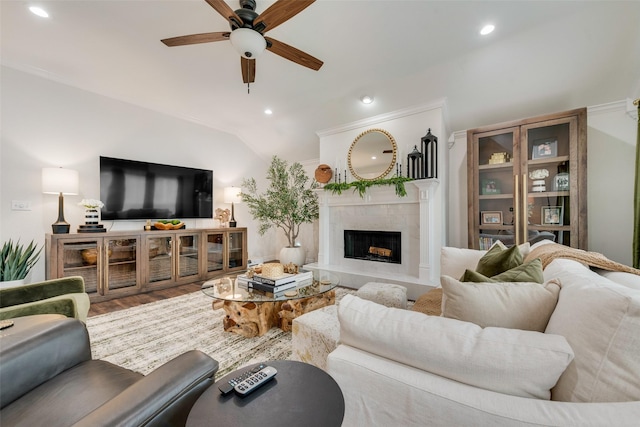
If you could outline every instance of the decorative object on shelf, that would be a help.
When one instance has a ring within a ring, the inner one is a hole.
[[[505,152],[497,152],[492,154],[490,158],[488,163],[491,164],[498,164],[509,163],[511,159],[509,153]]]
[[[570,187],[570,178],[569,173],[563,172],[562,173],[558,173],[554,178],[554,185],[553,187],[554,191],[569,191]]]
[[[150,231],[151,229],[151,220],[147,220],[145,225],[144,227],[145,231]]]
[[[28,274],[38,261],[42,248],[38,249],[38,245],[32,240],[26,248],[19,240],[14,243],[11,239],[4,243],[0,252],[0,288],[5,288],[23,285]]]
[[[500,182],[495,179],[483,179],[481,182],[481,194],[486,195],[501,194]]]
[[[537,159],[557,156],[557,138],[548,138],[534,141],[532,145],[532,159]]]
[[[503,224],[503,211],[481,211],[481,224],[486,225],[499,225]]]
[[[352,188],[359,193],[360,197],[364,197],[367,188],[374,186],[394,186],[396,195],[403,197],[407,195],[406,189],[404,183],[406,182],[413,181],[413,178],[410,178],[399,176],[390,178],[362,181],[356,181],[348,183],[329,183],[324,186],[324,190],[330,191],[334,194],[340,194],[350,188]]]
[[[78,227],[77,231],[78,233],[107,232],[103,225],[99,224],[99,213],[98,209],[100,209],[105,205],[100,200],[92,199],[82,199],[79,205],[85,207],[85,224]]]
[[[545,192],[546,190],[546,184],[545,180],[534,180],[532,183],[532,192]]]
[[[236,187],[232,186],[233,187],[225,187],[224,192],[225,203],[231,203],[231,217],[229,221],[229,227],[235,228],[237,224],[234,214],[234,203],[242,203],[241,192],[240,187]]]
[[[286,264],[293,262],[298,265],[304,264],[305,256],[304,250],[295,244],[299,234],[301,224],[310,223],[319,217],[319,209],[317,196],[313,191],[315,184],[307,175],[301,164],[296,162],[289,166],[287,162],[274,156],[267,172],[267,179],[270,185],[265,193],[259,193],[256,180],[252,178],[243,180],[242,187],[247,191],[242,191],[241,195],[243,202],[247,203],[250,213],[260,224],[258,231],[260,235],[264,235],[271,228],[281,228],[285,233],[289,244],[280,253],[279,262]],[[289,252],[302,252],[302,261],[299,257],[296,261],[284,259]]]
[[[540,180],[548,177],[550,172],[546,169],[535,169],[537,170],[530,171],[529,174],[529,178],[533,180]]]
[[[177,219],[171,220],[158,220],[153,224],[152,229],[159,230],[169,230],[180,229],[185,228],[185,224],[181,220]]]
[[[423,164],[423,155],[417,148],[415,145],[414,148],[407,156],[407,177],[414,179],[419,179],[423,177],[423,171],[424,173]]]
[[[98,252],[96,248],[88,248],[90,249],[85,249],[81,251],[81,255],[83,259],[84,264],[87,265],[93,265],[97,264],[98,254]],[[108,257],[111,257],[113,252],[111,248],[109,248],[108,251]]]
[[[438,150],[437,146],[438,138],[431,134],[431,129],[429,128],[427,133],[421,140],[422,153],[424,157],[423,164],[423,170],[421,178],[437,178]]]
[[[213,218],[219,221],[219,227],[221,228],[226,227],[230,217],[230,211],[231,210],[227,209],[216,208],[215,213],[215,217]]]
[[[324,164],[320,164],[316,169],[314,174],[315,180],[319,183],[324,184],[329,183],[333,175],[332,168],[328,165]]]
[[[563,225],[563,206],[542,206],[541,219],[542,225]]]
[[[350,146],[347,160],[349,169],[353,177],[358,180],[375,180],[384,178],[392,171],[397,159],[397,145],[395,140],[390,133],[382,129],[368,129],[357,136]],[[345,182],[346,180],[346,170],[345,172]]]
[[[63,195],[78,195],[79,175],[77,171],[63,168],[42,168],[42,183],[43,193],[48,194],[58,194],[58,218],[56,222],[52,224],[52,228],[53,234],[68,234],[70,230],[70,224],[65,221],[64,216],[64,200]]]

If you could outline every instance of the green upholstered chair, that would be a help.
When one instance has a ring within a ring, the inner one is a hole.
[[[62,314],[68,317],[76,318],[86,323],[90,303],[88,295],[85,291],[84,279],[79,276],[69,277],[44,281],[11,288],[0,289],[0,320],[37,314]]]

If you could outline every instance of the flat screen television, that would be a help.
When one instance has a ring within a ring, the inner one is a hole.
[[[105,204],[100,213],[103,220],[114,220],[165,219],[212,218],[213,171],[208,170],[105,157],[100,156],[100,200]]]

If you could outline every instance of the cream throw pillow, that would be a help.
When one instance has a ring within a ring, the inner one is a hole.
[[[615,283],[595,273],[579,263],[571,260],[556,259],[545,268],[545,274],[553,274],[562,280],[563,286],[557,306],[547,326],[546,333],[559,334],[565,337],[575,352],[575,359],[562,376],[553,390],[553,400],[577,402],[611,402],[640,401],[640,290],[632,289]]]
[[[560,282],[555,279],[549,280],[544,284],[525,282],[517,282],[513,283],[505,282],[497,283],[483,282],[479,283],[469,282],[461,282],[449,276],[441,276],[441,282],[443,290],[442,307],[443,316],[455,319],[474,323],[482,327],[490,326],[543,332],[556,305],[560,288]]]
[[[394,308],[390,308],[347,294],[338,305],[338,316],[340,323],[340,343],[363,350],[378,356],[447,378],[483,389],[516,396],[549,400],[551,389],[573,358],[573,352],[564,337],[556,335],[502,328],[482,328],[471,323]]]

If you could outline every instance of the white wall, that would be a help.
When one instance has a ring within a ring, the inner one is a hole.
[[[72,233],[83,221],[83,208],[77,205],[82,198],[99,198],[99,155],[214,170],[214,208],[230,208],[223,201],[223,188],[230,185],[239,185],[244,177],[255,177],[260,185],[265,176],[270,159],[261,159],[235,136],[190,122],[81,90],[3,66],[1,78],[2,104],[0,155],[0,242],[19,239],[23,242],[35,241],[44,245],[45,233],[51,233],[51,225],[57,218],[57,196],[41,194],[41,168],[46,167],[63,167],[78,170],[80,177],[80,195],[65,197],[65,218],[71,225]],[[239,227],[248,227],[248,249],[250,258],[275,259],[280,248],[274,229],[263,237],[257,234],[257,227],[243,203],[235,206],[235,216]],[[106,221],[102,223],[112,230],[141,229],[144,223],[139,221],[113,222]],[[214,227],[218,223],[212,220],[186,220],[187,228]],[[11,200],[27,201],[32,205],[29,211],[11,211]],[[44,254],[32,274],[32,281],[44,280]]]
[[[587,121],[587,156],[588,250],[602,253],[611,259],[628,265],[632,264],[631,255],[633,228],[633,192],[637,123],[627,112],[627,105],[626,101],[612,103],[588,108]],[[450,160],[448,171],[450,183],[448,240],[450,246],[467,247],[467,182],[466,131],[454,132],[454,143],[449,152]]]

